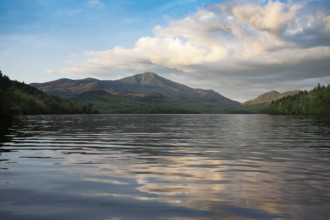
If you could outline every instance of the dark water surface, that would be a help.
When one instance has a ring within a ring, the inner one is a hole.
[[[66,115],[57,116],[27,116],[10,119],[1,119],[0,148],[0,219],[110,219],[114,220],[135,219],[330,219],[330,118],[255,115]]]

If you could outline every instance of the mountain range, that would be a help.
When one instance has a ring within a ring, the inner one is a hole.
[[[92,78],[88,78],[80,80],[62,79],[44,83],[32,83],[31,85],[50,95],[54,95],[62,97],[81,104],[91,104],[102,113],[264,113],[271,102],[279,99],[299,93],[299,91],[292,91],[281,93],[274,90],[263,94],[252,100],[241,103],[230,99],[212,90],[207,90],[191,88],[185,85],[169,80],[151,72],[146,72],[117,80],[100,80]]]
[[[118,80],[99,80],[90,78],[79,80],[61,79],[54,81],[43,83],[32,83],[31,85],[50,95],[55,95],[75,101],[84,104],[91,103],[103,113],[149,113],[150,109],[154,113],[208,113],[222,113],[229,109],[240,106],[240,103],[227,98],[212,90],[207,90],[191,88],[182,84],[171,81],[151,72],[138,74]]]

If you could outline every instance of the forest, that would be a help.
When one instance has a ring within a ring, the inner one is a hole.
[[[267,110],[267,113],[272,114],[295,115],[330,115],[330,84],[326,86],[320,86],[320,82],[315,88],[310,91],[303,91],[298,94],[292,96],[288,96],[284,98],[274,101],[270,104]]]
[[[47,95],[41,91],[33,87],[20,82],[11,80],[8,76],[2,74],[0,70],[0,115],[9,115],[32,114],[85,114],[98,113],[91,104],[87,104],[83,105],[72,102],[56,96]]]
[[[226,113],[224,108],[220,105],[216,103],[194,102],[188,102],[180,101],[155,93],[146,93],[143,97],[133,96],[123,96],[111,94],[103,90],[91,90],[77,95],[69,99],[72,101],[83,104],[92,103],[95,108],[102,113],[107,114],[199,114],[206,113],[210,114],[221,113]]]

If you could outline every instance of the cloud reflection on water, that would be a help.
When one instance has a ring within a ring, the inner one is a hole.
[[[20,140],[23,144],[18,147],[19,141],[12,145],[8,142],[6,147],[16,147],[16,151],[26,155],[37,152],[45,159],[29,158],[32,163],[46,165],[48,171],[62,172],[61,176],[72,176],[66,180],[62,180],[61,184],[65,185],[64,189],[69,189],[76,183],[74,193],[86,198],[96,198],[95,203],[114,203],[124,199],[124,205],[136,200],[139,205],[145,207],[151,204],[166,204],[170,207],[185,208],[186,214],[172,214],[183,219],[209,219],[215,218],[238,219],[257,218],[262,219],[283,218],[304,219],[315,215],[323,217],[327,215],[325,209],[329,204],[329,191],[326,184],[330,179],[328,171],[329,157],[321,155],[330,151],[328,146],[330,126],[315,124],[313,120],[288,117],[224,115],[205,116],[80,116],[68,122],[49,119],[48,127],[38,133]],[[204,211],[200,216],[187,216],[187,210]],[[61,158],[54,163],[46,157]]]

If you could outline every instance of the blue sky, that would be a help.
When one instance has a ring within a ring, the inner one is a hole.
[[[111,0],[94,1],[82,0],[1,0],[0,9],[0,28],[1,70],[8,75],[18,80],[23,80],[27,82],[46,80],[57,77],[43,74],[45,70],[55,68],[66,63],[72,55],[79,54],[86,50],[101,50],[118,46],[129,47],[133,46],[136,40],[143,36],[152,35],[154,25],[164,24],[166,17],[180,17],[195,10],[199,6],[207,3],[207,1],[196,1],[192,0],[180,1],[138,0],[140,1],[128,0],[121,1]]]
[[[263,92],[275,89],[281,91],[297,89],[310,89],[318,83],[325,84],[330,83],[330,15],[329,1],[270,1],[258,0],[252,1],[180,0],[124,0],[120,1],[110,0],[0,0],[0,70],[11,78],[28,83],[48,81],[66,77],[76,79],[90,77],[102,79],[115,79],[147,71],[153,71],[167,78],[195,87],[212,89],[230,98],[242,101],[253,98]]]

